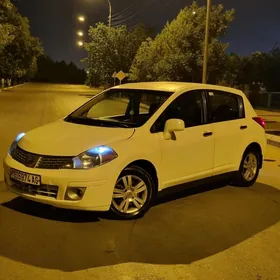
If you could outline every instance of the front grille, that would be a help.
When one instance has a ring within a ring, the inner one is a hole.
[[[18,146],[12,151],[11,157],[12,155],[12,158],[21,163],[27,167],[33,168],[48,169],[58,169],[69,168],[73,167],[73,162],[72,157],[51,156],[39,155],[31,153],[28,152],[22,149]]]
[[[34,168],[36,164],[40,157],[39,155],[34,154],[27,152],[19,147],[17,146],[12,152],[11,156],[17,161],[23,164],[28,167]]]
[[[49,197],[57,199],[58,190],[58,186],[48,185],[46,185],[36,186],[23,183],[12,180],[12,188],[24,194],[37,195]]]
[[[36,166],[36,168],[47,169],[61,169],[66,167],[69,168],[73,167],[73,162],[72,157],[57,157],[45,156],[41,156]]]

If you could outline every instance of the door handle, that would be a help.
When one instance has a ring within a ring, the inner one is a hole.
[[[247,129],[247,125],[244,125],[240,126],[240,129],[242,130]]]
[[[206,137],[212,136],[214,134],[212,132],[208,131],[206,132],[204,132],[203,136]]]

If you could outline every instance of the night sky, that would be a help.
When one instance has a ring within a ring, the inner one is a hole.
[[[60,60],[73,61],[81,67],[82,65],[79,61],[86,56],[86,53],[76,45],[77,38],[76,33],[77,29],[84,29],[86,32],[88,25],[101,21],[107,22],[108,14],[108,5],[107,0],[17,0],[17,5],[21,13],[30,19],[31,29],[32,34],[40,38],[43,44],[46,53],[56,60]],[[231,25],[228,34],[223,40],[231,44],[229,50],[244,55],[257,51],[266,51],[272,48],[280,40],[280,0],[213,0],[213,4],[223,3],[226,8],[234,8],[236,11],[236,17],[234,21]],[[123,23],[132,26],[141,21],[145,22],[148,26],[153,27],[159,32],[167,20],[172,20],[185,5],[194,1],[190,0],[111,0],[113,8],[113,24]],[[80,14],[84,14],[87,18],[87,22],[83,24],[77,22],[76,17]],[[206,0],[198,0],[198,4],[206,4]],[[121,13],[124,9],[125,13]]]

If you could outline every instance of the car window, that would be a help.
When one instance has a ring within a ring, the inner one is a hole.
[[[208,92],[209,100],[209,118],[210,122],[220,122],[234,120],[242,118],[246,117],[245,116],[244,111],[243,100],[241,96],[234,94],[226,92],[218,91],[210,91]]]
[[[73,122],[80,124],[98,126],[141,127],[160,107],[174,92],[169,92],[153,90],[123,89],[111,89],[104,92],[94,98],[68,116],[64,121]]]
[[[151,130],[152,133],[161,132],[164,130],[165,122],[170,119],[182,119],[185,123],[185,128],[196,126],[203,124],[203,116],[202,95],[202,91],[192,91],[184,93],[177,98],[168,106],[155,123]]]

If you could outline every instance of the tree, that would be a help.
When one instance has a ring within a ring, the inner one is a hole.
[[[95,27],[90,27],[89,32],[90,41],[85,44],[85,48],[88,53],[87,61],[89,70],[88,81],[96,85],[110,81],[113,73],[121,70],[128,73],[136,53],[141,44],[148,36],[152,34],[152,30],[148,29],[142,24],[138,25],[133,30],[128,30],[126,26],[110,27],[102,23],[98,23]]]
[[[5,21],[5,12],[6,12],[11,10],[13,6],[6,0],[4,2],[4,0],[0,2],[0,53],[6,45],[13,41],[14,37],[14,35],[13,34],[15,30],[15,26],[12,25],[6,22]]]
[[[171,23],[167,23],[161,33],[157,35],[154,39],[149,38],[142,44],[137,53],[130,71],[130,79],[134,81],[147,80],[162,80],[191,81],[196,82],[201,81],[203,60],[203,53],[206,15],[206,6],[200,7],[194,3],[190,6],[186,6]],[[228,26],[233,19],[234,11],[232,10],[225,11],[222,5],[217,6],[213,5],[211,9],[209,48],[209,74],[208,81],[215,82],[222,76],[224,71],[227,57],[226,52],[228,45],[223,43],[218,40],[226,33]]]
[[[84,84],[86,77],[86,73],[83,69],[79,69],[72,61],[68,64],[64,61],[53,61],[50,57],[42,55],[38,60],[38,70],[33,80],[34,81],[39,82],[56,83],[79,84]]]
[[[248,57],[242,57],[235,53],[230,53],[226,58],[225,70],[224,74],[221,78],[222,81],[219,82],[224,82],[225,85],[233,87],[236,87],[248,84],[248,78],[247,80],[248,75],[245,75],[246,68],[248,64]]]
[[[42,54],[43,50],[40,43],[39,39],[32,37],[30,33],[30,28],[28,19],[20,15],[15,6],[8,0],[4,0],[1,4],[1,9],[0,16],[2,28],[7,32],[1,35],[1,40],[5,42],[0,51],[0,77],[9,78],[20,80],[29,80],[36,72],[37,57]]]
[[[263,64],[262,72],[264,77],[263,82],[268,91],[272,92],[273,91],[280,91],[280,78],[279,80],[280,74],[280,48],[276,45],[272,50],[267,53],[265,61]]]
[[[255,52],[249,56],[243,57],[233,53],[228,56],[227,63],[227,69],[225,73],[224,77],[228,84],[228,85],[241,87],[247,85],[251,91],[254,91],[259,93],[261,85],[265,87],[266,89],[271,91],[280,90],[280,83],[278,78],[280,74],[279,66],[280,64],[280,50],[278,47],[274,47],[272,50],[266,53],[260,52]]]

